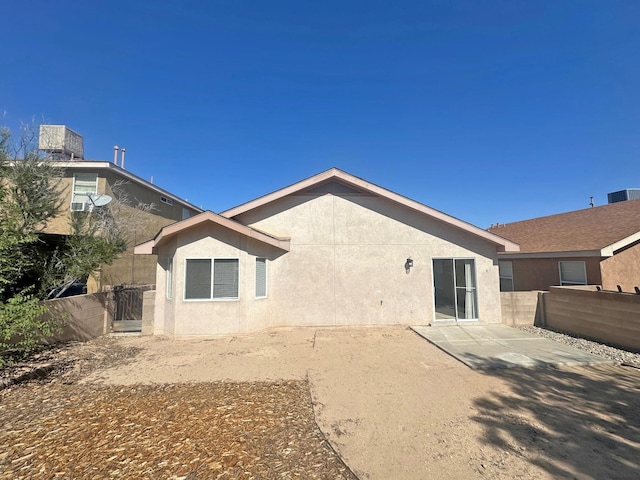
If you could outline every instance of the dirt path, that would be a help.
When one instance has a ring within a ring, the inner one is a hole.
[[[98,369],[82,379],[82,388],[94,386],[230,381],[308,380],[317,424],[344,461],[362,479],[549,479],[556,478],[599,479],[640,479],[640,370],[624,367],[575,368],[563,370],[511,369],[485,374],[470,370],[404,327],[383,328],[301,329],[276,330],[249,336],[209,340],[178,341],[156,338],[119,338],[118,346],[137,353],[132,361]]]

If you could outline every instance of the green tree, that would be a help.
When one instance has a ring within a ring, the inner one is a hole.
[[[132,230],[131,226],[142,221],[141,212],[152,210],[154,205],[137,204],[131,209],[129,200],[117,184],[114,189],[115,201],[87,212],[73,212],[71,216],[70,234],[54,247],[43,240],[43,232],[48,222],[60,213],[63,197],[60,186],[63,171],[55,160],[42,154],[37,148],[35,127],[27,125],[16,140],[8,128],[0,127],[0,365],[3,353],[10,349],[16,349],[27,353],[37,346],[41,340],[56,331],[57,323],[55,319],[45,320],[46,305],[40,303],[55,286],[58,296],[75,281],[86,281],[89,275],[99,272],[103,265],[111,264],[128,246],[127,232]]]

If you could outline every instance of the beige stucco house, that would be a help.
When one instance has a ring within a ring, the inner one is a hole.
[[[498,252],[519,250],[517,244],[337,169],[332,169],[219,214],[205,212],[161,229],[154,239],[135,247],[136,254],[158,254],[154,324],[154,333],[175,336],[221,335],[256,331],[273,326],[327,326],[405,324],[428,324],[434,322],[468,321],[501,322],[498,265]]]
[[[640,285],[640,200],[628,200],[574,211],[494,226],[488,231],[519,243],[520,252],[504,252],[500,254],[500,265],[501,287],[503,291],[548,290],[550,286],[600,285],[607,290],[617,290],[618,286],[625,292],[634,292]]]

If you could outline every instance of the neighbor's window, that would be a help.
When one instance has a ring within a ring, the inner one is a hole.
[[[256,258],[256,275],[255,294],[256,298],[262,298],[267,296],[267,291],[266,258]]]
[[[182,210],[182,220],[189,218],[190,218],[190,210],[186,208],[183,207]]]
[[[561,286],[581,285],[586,285],[587,283],[586,267],[584,261],[559,261],[560,283]]]
[[[239,263],[238,259],[186,259],[185,284],[185,300],[233,299],[238,299],[238,281]]]
[[[74,177],[71,204],[71,211],[90,211],[92,204],[89,198],[89,195],[97,195],[98,179],[98,175],[90,173],[78,173],[73,175]]]
[[[172,299],[173,279],[173,257],[169,257],[167,266],[166,275],[166,299]]]
[[[499,271],[500,287],[500,291],[513,291],[514,289],[513,272],[512,261],[499,261]]]

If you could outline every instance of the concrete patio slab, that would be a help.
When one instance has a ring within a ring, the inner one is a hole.
[[[547,367],[593,365],[613,365],[611,360],[547,339],[503,325],[482,324],[466,325],[458,325],[440,326],[412,326],[412,330],[442,350],[473,369],[494,369],[516,367]]]

